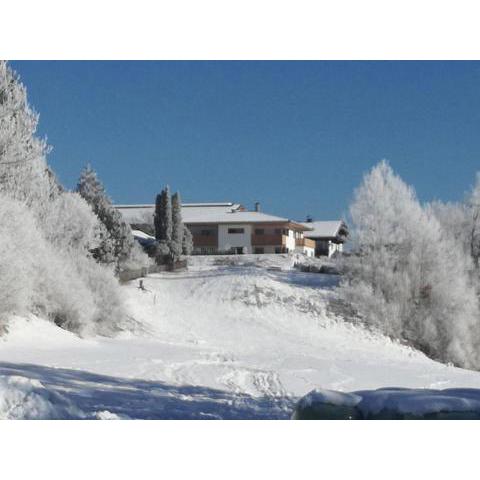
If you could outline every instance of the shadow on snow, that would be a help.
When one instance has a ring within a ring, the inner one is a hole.
[[[257,397],[198,386],[174,386],[163,382],[114,377],[92,373],[86,371],[61,368],[55,368],[31,364],[17,364],[0,362],[0,375],[11,376],[16,375],[40,381],[48,390],[56,392],[70,401],[90,418],[96,418],[98,413],[107,411],[122,418],[143,419],[286,419],[290,418],[294,405],[294,399],[285,397]]]

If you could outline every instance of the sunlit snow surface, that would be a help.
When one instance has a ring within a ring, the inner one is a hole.
[[[291,270],[292,259],[278,256],[257,262],[246,256],[238,263],[211,257],[194,259],[194,264],[187,272],[158,274],[143,280],[147,291],[140,290],[136,281],[122,287],[129,308],[138,325],[137,331],[114,338],[97,338],[82,339],[40,318],[15,318],[8,333],[0,339],[0,418],[142,418],[205,419],[224,418],[235,419],[290,418],[297,400],[314,389],[326,389],[346,392],[392,386],[437,389],[459,387],[480,388],[480,373],[459,369],[432,361],[419,352],[334,317],[327,312],[327,300],[333,295],[337,277]]]

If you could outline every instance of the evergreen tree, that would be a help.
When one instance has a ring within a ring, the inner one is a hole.
[[[167,256],[172,259],[171,245],[172,235],[172,210],[170,192],[168,184],[157,197],[154,218],[155,236],[158,242],[157,257],[157,262],[162,263]]]
[[[170,192],[169,186],[167,185],[156,198],[156,204],[154,220],[155,232],[155,236],[158,241],[163,243],[170,244],[172,237],[172,210]]]
[[[170,244],[170,249],[172,257],[174,261],[178,259],[181,256],[183,247],[184,227],[182,220],[181,203],[180,195],[177,191],[172,197],[172,236]]]
[[[189,229],[184,224],[184,229],[182,243],[182,251],[183,255],[191,255],[193,251],[193,238],[191,233]]]
[[[128,259],[133,247],[133,239],[130,228],[123,219],[121,213],[115,209],[106,193],[103,185],[98,178],[96,172],[88,165],[82,172],[77,187],[77,192],[86,200],[105,228],[101,233],[101,238],[100,245],[95,253],[96,258],[103,263],[110,263],[115,262],[117,266]]]

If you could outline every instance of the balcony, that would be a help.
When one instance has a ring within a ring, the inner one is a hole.
[[[296,246],[299,247],[303,246],[315,249],[316,245],[314,240],[306,238],[299,238],[301,239],[296,239]]]
[[[287,237],[281,234],[268,234],[260,235],[252,234],[251,238],[251,242],[252,246],[282,246],[286,245],[286,241]]]
[[[217,247],[218,245],[217,236],[215,235],[205,235],[193,234],[193,245],[196,247]]]

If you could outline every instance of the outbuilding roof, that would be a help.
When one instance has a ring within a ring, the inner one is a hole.
[[[302,225],[310,227],[312,230],[305,233],[305,237],[315,239],[345,237],[349,234],[345,223],[341,220],[334,220],[332,221],[322,221],[302,222]]]

